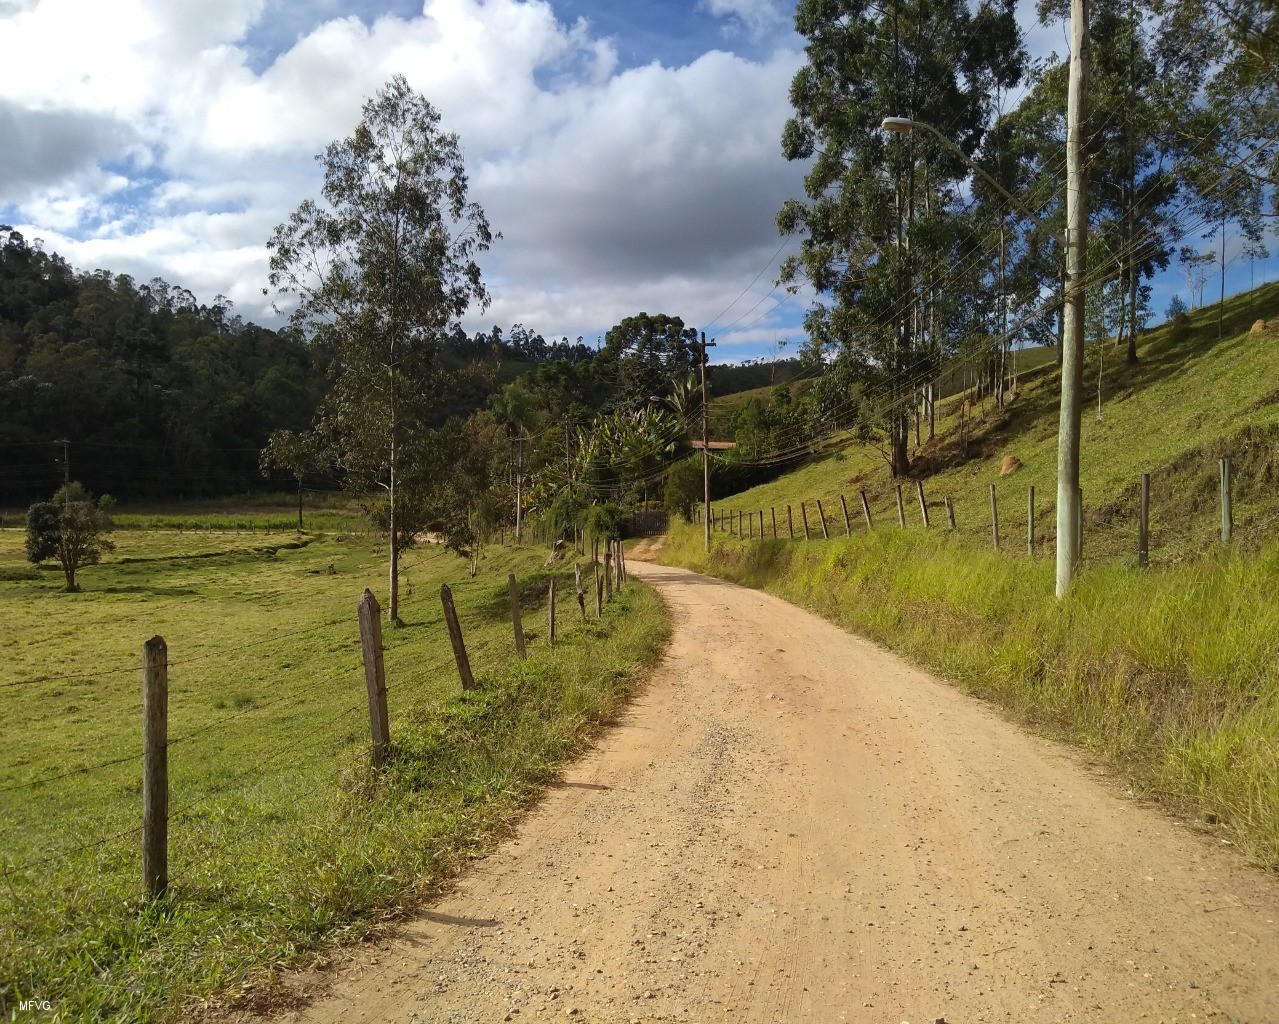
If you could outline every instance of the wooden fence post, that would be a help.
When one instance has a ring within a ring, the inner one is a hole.
[[[595,603],[597,619],[602,618],[603,594],[603,580],[601,579],[597,567],[595,575]]]
[[[996,490],[996,484],[989,484],[990,489],[990,493],[992,524],[992,539],[993,545],[997,550],[999,547],[999,533]]]
[[[1233,526],[1232,491],[1232,466],[1230,456],[1223,456],[1220,461],[1221,493],[1221,535],[1223,544],[1229,544],[1232,538]]]
[[[370,715],[372,750],[372,763],[375,768],[382,766],[389,741],[389,732],[380,607],[372,591],[366,588],[359,603],[358,613]]]
[[[760,533],[760,539],[763,540],[765,536],[765,529],[763,511],[761,508],[759,511]]]
[[[574,567],[576,591],[577,599],[583,620],[586,618],[586,614],[584,588],[580,564],[575,563]]]
[[[801,502],[801,515],[805,541],[809,540],[810,538],[809,526],[806,513],[806,507],[804,502]]]
[[[453,652],[463,690],[475,689],[475,684],[451,590],[445,583],[440,589],[440,597]]]
[[[951,531],[956,530],[956,524],[952,499],[948,495],[945,500],[945,504],[947,516],[948,526]]]
[[[1139,544],[1138,557],[1138,565],[1144,567],[1148,562],[1148,534],[1149,512],[1150,478],[1149,473],[1142,473],[1140,483],[1140,501],[1138,539]]]
[[[740,538],[743,536],[741,528],[742,522],[742,513],[740,509],[736,513],[737,524],[736,535]]]
[[[818,499],[816,503],[819,514],[819,519],[821,523],[823,535],[824,539],[828,540],[829,536],[824,513],[821,501]]]
[[[904,513],[904,507],[902,487],[899,483],[896,487],[896,495],[897,509],[899,517],[899,524],[901,528],[905,529],[906,523]]]
[[[851,536],[851,524],[846,502],[844,495],[841,492],[840,499],[846,530],[846,536]]]
[[[555,642],[556,582],[553,576],[549,581],[548,604],[548,642],[553,646]]]
[[[168,690],[167,643],[158,635],[145,642],[143,649],[143,767],[142,790],[143,815],[142,856],[144,890],[148,898],[158,898],[166,893],[168,880],[167,852],[168,798],[167,744]]]
[[[791,506],[788,503],[787,508],[787,518],[789,539],[794,539],[793,521],[792,510]]]
[[[863,511],[867,526],[868,532],[873,530],[873,525],[871,511],[864,489],[859,491],[860,498]]]
[[[922,480],[916,480],[917,491],[921,512],[922,519],[926,529],[930,526],[928,507],[926,502]]]
[[[516,650],[521,659],[526,658],[526,654],[522,624],[522,616],[518,586],[514,572],[509,572],[508,577],[508,584],[510,607],[513,625]]]
[[[753,539],[754,512],[747,512],[748,528],[748,539]]]
[[[1035,490],[1034,485],[1030,485],[1028,492],[1028,517],[1027,540],[1027,555],[1033,557],[1034,553],[1035,537]]]
[[[770,515],[772,523],[772,531],[773,539],[777,539],[777,523],[775,511],[775,507],[770,507]]]
[[[604,554],[604,560],[603,573],[605,594],[606,600],[611,602],[613,592],[612,569],[612,551],[606,550]]]

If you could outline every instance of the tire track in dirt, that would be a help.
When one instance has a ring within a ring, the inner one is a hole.
[[[353,951],[341,969],[287,979],[303,1004],[276,1017],[299,1022],[688,1021],[1028,1022],[1211,1021],[1263,1024],[1279,1020],[1279,888],[1274,877],[1246,867],[1231,848],[1121,796],[1066,748],[1026,734],[972,699],[875,646],[777,599],[682,570],[631,561],[631,572],[660,588],[676,625],[671,647],[650,684],[626,715],[521,824],[517,836],[470,870],[453,891],[388,940]]]

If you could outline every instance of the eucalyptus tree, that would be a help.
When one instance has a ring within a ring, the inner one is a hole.
[[[956,283],[946,268],[958,239],[953,224],[971,168],[969,162],[991,120],[992,92],[1014,85],[1022,75],[1023,51],[1010,0],[971,6],[964,0],[801,0],[795,28],[806,40],[807,61],[792,81],[791,100],[794,110],[783,131],[782,148],[787,159],[812,161],[805,179],[806,200],[788,200],[777,217],[780,230],[802,234],[801,253],[783,266],[783,278],[792,285],[804,276],[820,296],[806,316],[806,328],[818,344],[850,351],[867,367],[864,394],[875,397],[893,474],[902,477],[909,469],[907,405],[957,339],[946,336],[933,307]],[[880,125],[890,115],[930,124],[954,142],[958,153],[929,133],[917,131],[887,140]]]
[[[319,413],[319,424],[331,437],[338,463],[352,488],[383,490],[390,549],[389,616],[398,619],[398,559],[417,525],[402,521],[415,491],[437,485],[446,468],[426,457],[448,387],[448,375],[436,357],[437,346],[471,305],[487,308],[488,296],[476,258],[494,239],[482,208],[468,199],[468,180],[457,135],[443,131],[439,112],[398,75],[364,104],[361,119],[350,137],[332,142],[318,158],[323,178],[318,199],[306,199],[269,239],[270,284],[293,301],[292,322],[334,350],[332,384]]]

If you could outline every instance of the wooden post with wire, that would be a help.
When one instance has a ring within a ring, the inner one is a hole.
[[[1027,548],[1027,555],[1033,557],[1034,553],[1035,539],[1035,486],[1030,484],[1028,492],[1028,507]]]
[[[143,760],[142,799],[143,807],[142,862],[144,890],[148,898],[158,898],[164,895],[168,886],[167,839],[168,813],[168,763],[167,759],[168,709],[168,674],[167,643],[158,634],[146,642],[143,648]]]
[[[816,502],[824,539],[828,540],[829,536],[823,507],[819,498]]]
[[[556,582],[554,576],[549,581],[548,604],[548,643],[554,646],[556,637],[555,632],[556,627],[555,616],[556,610],[555,606],[556,602]]]
[[[989,484],[992,522],[992,542],[995,549],[999,549],[999,531],[996,490],[996,484]]]
[[[603,596],[603,580],[601,579],[597,567],[595,575],[595,606],[597,619],[602,618]]]
[[[956,530],[956,523],[953,503],[951,498],[948,495],[945,500],[945,504],[947,516],[948,526],[951,531]]]
[[[516,651],[521,659],[526,658],[526,654],[522,624],[522,616],[519,592],[515,573],[511,571],[508,575],[508,585],[510,608],[513,624]]]
[[[920,504],[921,515],[925,528],[929,528],[930,524],[927,502],[926,503],[922,479],[916,481],[919,506]]]
[[[775,507],[770,507],[770,514],[772,525],[772,531],[773,539],[777,539],[777,523],[775,511]]]
[[[840,497],[840,501],[846,529],[846,536],[851,536],[851,525],[849,513],[844,495],[841,492]]]
[[[906,526],[904,511],[904,503],[903,498],[902,487],[899,483],[896,487],[896,495],[897,509],[899,517],[899,525],[904,530]]]
[[[804,534],[804,538],[807,542],[810,538],[809,526],[806,513],[806,506],[804,502],[801,502],[801,515]]]
[[[574,563],[574,570],[577,599],[583,621],[586,617],[585,596],[580,564]]]
[[[859,491],[860,498],[868,532],[873,531],[873,524],[871,512],[865,489]]]
[[[440,589],[440,598],[454,656],[463,690],[475,689],[475,683],[463,637],[451,590],[445,583]]]
[[[1225,456],[1220,459],[1221,515],[1221,538],[1223,545],[1228,545],[1231,541],[1233,530],[1232,488],[1233,478],[1231,460],[1230,456]]]
[[[380,767],[384,760],[389,741],[387,702],[380,607],[372,591],[366,588],[359,603],[358,614],[371,724],[372,763],[375,768]]]
[[[611,602],[613,594],[612,565],[612,552],[606,549],[604,554],[603,575],[605,595],[606,600]]]
[[[1140,502],[1138,532],[1138,565],[1144,567],[1148,564],[1148,537],[1149,515],[1150,473],[1142,473],[1140,481]]]
[[[787,518],[789,539],[794,539],[793,519],[792,512],[792,508],[788,503],[787,508]]]

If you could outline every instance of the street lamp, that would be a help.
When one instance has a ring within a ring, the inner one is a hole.
[[[883,118],[881,125],[883,131],[898,134],[908,133],[917,128],[929,132],[949,149],[956,154],[1004,198],[1018,213],[1031,220],[1037,215],[1026,207],[974,161],[951,139],[929,124],[908,118],[892,116]]]

